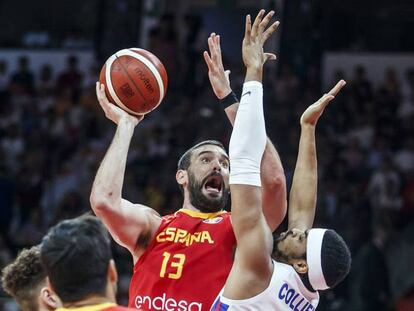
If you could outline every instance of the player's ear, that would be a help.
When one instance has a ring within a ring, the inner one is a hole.
[[[108,277],[111,283],[115,283],[116,284],[118,280],[118,275],[114,260],[112,259],[111,259],[108,266]]]
[[[41,288],[39,296],[40,301],[39,302],[44,305],[47,309],[54,310],[61,306],[61,304],[60,300],[56,294],[54,292],[48,279],[47,280],[47,286]]]
[[[305,259],[291,259],[291,264],[296,271],[296,272],[300,274],[304,274],[308,272],[308,267],[307,263]]]
[[[178,184],[182,186],[183,186],[188,183],[188,174],[186,170],[177,170],[176,175],[176,179]]]

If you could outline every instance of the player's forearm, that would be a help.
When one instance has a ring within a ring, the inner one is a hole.
[[[286,214],[287,206],[286,179],[281,161],[276,149],[268,137],[261,164],[262,201],[262,206],[264,215],[269,226],[272,231],[276,229],[283,220]]]
[[[282,164],[278,152],[268,137],[267,139],[265,151],[262,159],[261,166],[262,198],[263,199],[262,204],[264,214],[267,222],[272,231],[275,230],[282,221],[286,214],[287,208],[287,204],[286,181]],[[236,103],[225,108],[225,112],[232,125],[234,125],[234,121],[236,117],[239,103]]]
[[[127,122],[120,122],[117,127],[117,129],[111,144],[99,168],[94,181],[90,200],[93,209],[96,213],[96,209],[102,208],[111,209],[121,205],[122,189],[128,151],[134,129],[134,125]]]
[[[226,107],[224,111],[225,111],[226,115],[232,126],[234,126],[234,122],[237,114],[238,106],[239,108],[239,104],[240,103],[236,102],[234,104],[227,107]]]
[[[317,196],[317,161],[316,150],[315,127],[314,125],[305,124],[301,126],[301,133],[299,145],[298,157],[293,178],[292,186],[290,194],[289,221],[289,228],[307,229],[312,227],[315,213]]]
[[[232,221],[236,236],[239,234],[246,234],[246,230],[241,230],[241,228],[250,227],[254,225],[260,217],[250,217],[253,215],[261,215],[261,194],[260,165],[266,143],[266,135],[263,111],[262,100],[263,92],[261,83],[251,81],[244,84],[243,89],[244,96],[242,96],[240,105],[235,122],[230,141],[229,148],[229,154],[231,166],[230,179],[230,183],[232,203]]]

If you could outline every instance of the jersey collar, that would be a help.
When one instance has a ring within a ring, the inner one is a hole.
[[[206,213],[183,208],[174,213],[176,214],[180,212],[188,215],[192,217],[204,219],[209,219],[214,218],[220,215],[227,213],[226,211],[222,211],[211,213]]]
[[[89,306],[85,306],[77,308],[59,308],[54,311],[97,311],[111,307],[113,307],[117,305],[114,303],[101,303],[103,304],[98,304]]]

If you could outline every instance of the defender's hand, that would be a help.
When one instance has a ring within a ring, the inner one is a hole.
[[[263,46],[267,39],[275,32],[279,25],[279,21],[274,22],[270,27],[266,28],[272,18],[274,14],[274,11],[270,11],[264,18],[265,10],[260,10],[252,26],[251,27],[251,22],[250,15],[246,15],[245,34],[242,46],[242,51],[244,64],[248,68],[261,69],[264,63],[269,59],[274,60],[276,59],[276,55],[272,53],[264,53]]]
[[[145,116],[135,116],[131,115],[117,106],[109,102],[106,96],[105,92],[105,88],[104,84],[100,84],[99,82],[96,82],[96,92],[97,98],[101,106],[105,113],[105,116],[116,124],[118,124],[121,122],[126,122],[131,123],[135,127]]]
[[[221,49],[220,44],[220,36],[212,33],[208,39],[208,43],[210,55],[206,50],[203,54],[204,59],[208,67],[208,74],[210,82],[214,92],[218,99],[221,99],[227,96],[232,91],[230,85],[229,77],[230,71],[228,70],[225,71],[223,66]]]
[[[318,101],[308,107],[302,115],[300,121],[300,125],[310,125],[315,126],[319,118],[322,114],[327,105],[331,102],[343,87],[344,87],[346,83],[344,80],[340,80],[328,93],[323,95]]]

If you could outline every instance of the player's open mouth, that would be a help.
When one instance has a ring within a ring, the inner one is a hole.
[[[206,180],[203,187],[206,192],[210,194],[217,195],[221,194],[223,186],[223,179],[221,175],[215,175],[208,177],[207,180]]]

